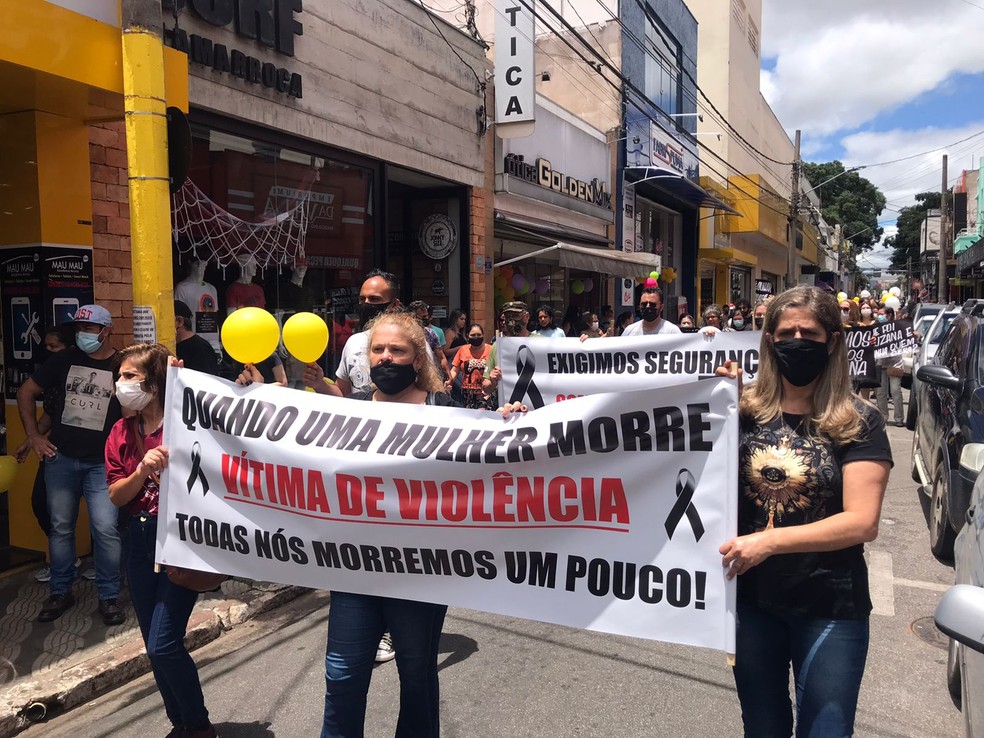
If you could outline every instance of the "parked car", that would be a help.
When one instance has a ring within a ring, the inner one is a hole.
[[[981,364],[984,353],[984,300],[971,300],[964,305],[959,315],[955,316],[936,354],[934,363],[920,366],[916,375],[921,383],[913,446],[912,477],[921,483],[921,491],[930,497],[929,531],[931,552],[941,560],[952,561],[953,543],[957,532],[963,524],[973,486],[984,463],[984,369]]]
[[[948,306],[932,303],[919,303],[914,309],[910,317],[914,333],[921,337],[928,329],[936,316]],[[913,348],[903,353],[902,358],[903,367],[902,386],[907,389],[911,388],[914,360],[917,349]]]
[[[961,709],[964,719],[966,735],[971,738],[984,738],[984,700],[979,698],[984,692],[984,608],[984,473],[978,475],[972,494],[964,525],[956,539],[954,555],[956,586],[947,592],[937,608],[936,621],[941,630],[951,637],[947,662],[947,682],[953,700]]]
[[[913,375],[909,395],[906,420],[906,427],[910,430],[915,430],[915,425],[918,412],[918,401],[921,383],[915,375],[920,366],[932,363],[941,342],[954,317],[960,314],[962,308],[949,306],[944,310],[934,315],[931,325],[920,335],[920,343],[914,355],[912,370]]]

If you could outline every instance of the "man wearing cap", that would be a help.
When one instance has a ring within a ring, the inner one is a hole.
[[[81,498],[85,498],[90,521],[100,615],[106,625],[119,625],[126,619],[117,602],[120,586],[120,565],[121,543],[117,528],[118,514],[108,495],[104,458],[105,442],[113,425],[122,415],[114,390],[114,359],[116,351],[107,343],[113,324],[109,312],[99,305],[84,305],[75,313],[76,345],[51,357],[22,385],[17,395],[18,408],[30,448],[43,460],[50,518],[49,552],[51,564],[50,594],[37,618],[39,622],[52,622],[74,605],[72,587],[76,574],[75,530]],[[39,432],[36,414],[36,401],[47,391],[51,401],[51,434],[47,438]]]
[[[503,337],[531,337],[528,327],[530,316],[529,309],[525,302],[518,301],[504,303],[500,315],[500,328]],[[501,378],[501,371],[497,363],[497,354],[498,342],[492,346],[487,363],[483,383],[483,390],[490,395],[496,391]]]

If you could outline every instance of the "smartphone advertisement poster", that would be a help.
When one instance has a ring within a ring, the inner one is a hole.
[[[78,246],[44,246],[34,245],[0,250],[0,293],[2,297],[4,368],[5,377],[4,390],[6,399],[13,401],[20,386],[47,357],[43,342],[45,331],[50,327],[70,321],[78,307],[93,302],[92,248]]]

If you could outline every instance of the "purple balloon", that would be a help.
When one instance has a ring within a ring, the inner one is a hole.
[[[523,274],[519,273],[515,273],[512,278],[511,283],[513,288],[518,291],[525,291],[528,283],[526,278]]]

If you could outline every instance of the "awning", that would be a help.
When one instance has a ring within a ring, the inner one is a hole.
[[[639,277],[659,268],[655,254],[645,253],[631,253],[618,251],[611,249],[583,247],[561,242],[554,245],[495,263],[495,267],[503,266],[529,258],[556,252],[561,266],[629,278]]]
[[[984,260],[984,239],[980,239],[956,256],[957,268],[959,272],[965,272],[981,265]]]
[[[636,185],[649,184],[696,208],[701,207],[724,211],[728,213],[741,216],[739,212],[692,180],[666,168],[656,166],[642,167],[625,167],[625,177],[628,182]]]
[[[561,242],[589,246],[609,247],[610,243],[608,237],[560,225],[521,218],[496,210],[494,214],[494,237],[502,238],[546,246]]]

